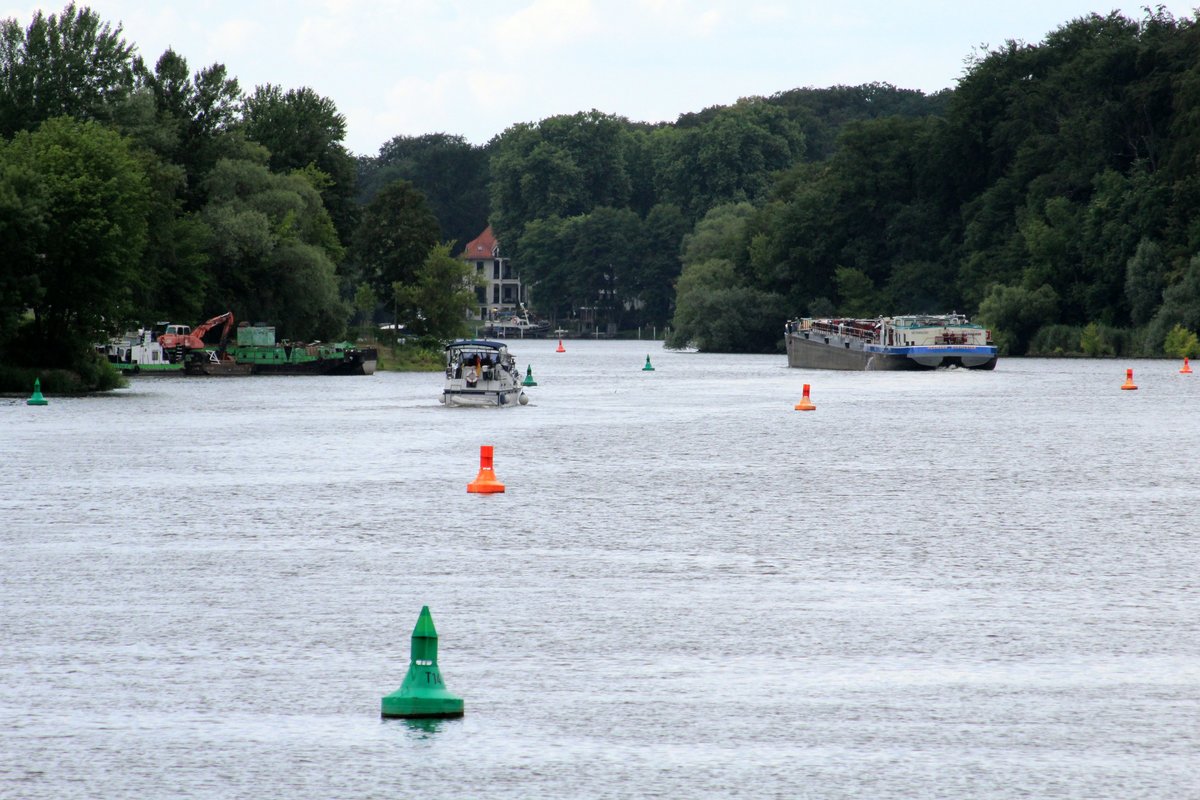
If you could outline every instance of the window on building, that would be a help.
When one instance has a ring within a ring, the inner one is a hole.
[[[500,303],[500,284],[493,284],[493,303]]]
[[[503,302],[511,304],[515,302],[514,295],[514,287],[511,285],[505,285],[503,289]]]
[[[477,273],[482,273],[484,268],[484,261],[476,261],[476,267]]]
[[[505,280],[509,280],[513,279],[511,264],[510,262],[505,262],[503,266],[503,277]]]
[[[501,280],[500,267],[500,261],[496,260],[493,264],[493,280]]]

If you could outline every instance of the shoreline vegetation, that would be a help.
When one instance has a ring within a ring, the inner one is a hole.
[[[440,370],[441,343],[468,328],[467,316],[493,316],[520,302],[557,327],[578,331],[663,332],[667,348],[716,353],[780,353],[783,322],[795,316],[868,318],[883,314],[960,311],[990,330],[1001,357],[1200,357],[1200,83],[1200,10],[1178,19],[1162,8],[1073,18],[1037,41],[975,50],[955,86],[930,95],[884,82],[790,89],[649,124],[597,109],[513,124],[484,146],[447,133],[392,137],[375,156],[353,154],[345,147],[346,117],[311,87],[243,86],[223,63],[195,68],[181,52],[144,53],[94,10],[69,2],[59,13],[0,19],[6,51],[0,70],[0,391],[26,392],[35,376],[50,394],[112,389],[124,381],[91,350],[134,320],[195,323],[228,312],[240,320],[270,320],[280,337],[296,342],[340,341],[357,328],[370,342],[386,328],[409,333],[409,345],[380,348],[380,370]],[[463,252],[486,225],[496,240],[492,253]]]
[[[1200,358],[1200,345],[1195,334],[1179,326],[1169,334],[1166,353],[1140,353],[1131,345],[1142,338],[1133,330],[1059,325],[1041,329],[1024,355],[1004,355],[1006,360],[1017,358],[1077,359],[1086,358],[1106,359],[1175,360],[1182,358]],[[15,397],[30,394],[36,378],[40,382],[43,395],[78,396],[129,387],[131,380],[97,355],[94,363],[81,370],[54,368],[20,367],[0,364],[0,396]],[[434,373],[443,370],[443,342],[426,338],[416,341],[395,343],[359,338],[357,345],[375,347],[378,352],[377,371]],[[601,337],[615,340],[638,340],[638,331],[624,331],[614,337]],[[642,340],[672,349],[661,339]],[[594,337],[563,336],[567,340]]]

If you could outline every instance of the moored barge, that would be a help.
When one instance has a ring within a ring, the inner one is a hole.
[[[187,364],[188,374],[215,375],[245,374],[262,375],[373,375],[377,365],[377,350],[373,347],[360,347],[350,342],[322,343],[305,343],[286,341],[276,341],[274,326],[251,326],[244,324],[237,329],[236,343],[227,343],[217,351],[194,351]]]

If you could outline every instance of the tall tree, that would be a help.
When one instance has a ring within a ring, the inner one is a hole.
[[[223,159],[208,176],[205,189],[209,200],[199,217],[212,232],[209,242],[212,283],[206,302],[207,314],[232,310],[239,319],[272,320],[283,335],[293,339],[332,339],[341,335],[350,309],[339,298],[335,266],[342,249],[317,189],[302,170],[285,175],[271,172],[263,162]]]
[[[131,318],[131,288],[140,281],[138,266],[146,238],[146,220],[149,192],[145,175],[124,138],[98,124],[57,117],[42,124],[36,132],[21,132],[0,151],[0,200],[21,193],[24,209],[16,215],[20,231],[33,238],[5,251],[13,259],[5,270],[30,277],[23,298],[34,315],[21,348],[8,354],[34,364],[69,366],[94,342],[103,340]]]
[[[361,279],[370,285],[380,297],[393,297],[392,285],[396,283],[409,284],[414,282],[418,271],[431,250],[440,240],[439,225],[423,195],[410,183],[401,179],[382,189],[364,209],[352,244],[352,258],[362,271]]]
[[[501,135],[491,161],[491,222],[500,241],[518,243],[525,226],[534,220],[552,216],[569,217],[587,213],[597,207],[623,208],[629,203],[633,186],[625,161],[631,144],[631,128],[628,120],[594,111],[548,118],[535,125],[523,123],[510,128]]]
[[[683,270],[678,281],[675,313],[667,345],[676,348],[692,346],[711,352],[772,352],[777,350],[787,309],[781,296],[746,284],[737,272],[733,260],[745,248],[748,223],[754,212],[749,202],[719,206],[711,210],[684,240]]]
[[[406,283],[398,281],[393,284],[393,294],[401,323],[414,334],[431,336],[443,339],[455,338],[463,333],[467,311],[477,303],[473,282],[474,274],[472,266],[467,262],[452,255],[449,242],[433,246],[411,281]]]
[[[109,121],[120,103],[127,97],[134,85],[133,47],[123,39],[121,25],[113,28],[89,8],[78,9],[72,1],[57,15],[36,11],[28,28],[23,31],[15,19],[9,18],[0,23],[0,136],[11,137],[16,131],[33,130],[40,123],[53,117],[68,116],[83,120]]]
[[[642,304],[639,319],[642,324],[665,327],[670,320],[674,309],[675,285],[682,268],[680,257],[681,241],[690,228],[680,207],[670,204],[654,205],[644,220],[644,251],[627,283],[628,292]]]
[[[664,128],[655,132],[656,164],[655,178],[661,201],[679,205],[694,221],[715,205],[729,202],[760,201],[766,197],[774,173],[791,167],[804,153],[803,134],[781,109],[758,99],[739,101],[736,105],[719,110],[708,123],[696,128]]]
[[[452,248],[464,245],[480,233],[488,224],[489,201],[488,196],[489,148],[472,146],[462,137],[439,133],[416,137],[396,136],[382,146],[377,157],[370,159],[360,159],[359,202],[369,202],[380,189],[397,180],[407,180],[424,194],[441,227],[443,234],[452,244]]]
[[[257,88],[243,100],[243,129],[247,138],[265,146],[270,153],[270,166],[275,171],[287,171],[313,165],[328,177],[329,183],[322,188],[321,195],[342,241],[348,243],[356,221],[356,206],[353,201],[356,176],[356,162],[342,144],[346,133],[345,119],[331,99],[319,95],[308,87],[284,91],[280,86],[267,84]]]
[[[183,167],[186,176],[182,194],[186,210],[196,210],[204,204],[201,188],[203,179],[220,158],[237,158],[242,145],[233,134],[239,118],[241,107],[241,91],[237,80],[228,76],[224,64],[214,64],[190,76],[187,60],[169,48],[161,55],[151,72],[139,60],[138,71],[142,87],[153,97],[158,131],[162,138],[149,144],[166,159]]]

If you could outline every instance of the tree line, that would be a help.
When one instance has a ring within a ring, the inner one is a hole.
[[[406,222],[403,231],[378,230],[375,239],[396,234],[402,239],[392,248],[359,234],[364,219],[379,225],[359,204],[359,163],[344,147],[345,121],[333,102],[309,89],[262,85],[246,93],[221,63],[192,71],[184,56],[168,49],[151,66],[122,35],[122,30],[72,2],[60,14],[35,13],[27,27],[10,18],[0,23],[0,364],[89,369],[94,345],[130,326],[164,320],[194,324],[231,309],[239,320],[267,320],[294,341],[341,338],[357,304],[398,306],[393,283],[403,280],[410,305],[422,302],[423,269],[457,284],[446,293],[461,300],[464,267],[452,257],[423,194],[404,181],[388,188]]]
[[[1007,354],[1159,354],[1194,348],[1200,317],[1200,30],[1195,19],[1176,19],[1159,8],[1134,21],[1115,13],[1071,20],[1034,45],[1014,41],[975,53],[954,89],[930,95],[885,84],[798,89],[685,114],[672,123],[646,124],[594,110],[513,125],[483,146],[449,133],[394,137],[373,156],[354,156],[344,147],[345,121],[332,100],[307,89],[264,84],[246,93],[220,63],[193,72],[183,56],[168,49],[151,66],[96,12],[70,4],[60,13],[0,23],[0,362],[57,365],[80,360],[82,350],[133,322],[167,319],[194,323],[230,309],[241,319],[269,320],[291,339],[336,339],[351,320],[405,322],[416,332],[447,337],[461,330],[464,310],[474,304],[470,271],[454,255],[490,223],[528,288],[537,311],[563,325],[588,314],[609,330],[670,326],[669,344],[718,351],[775,351],[787,316],[967,312],[990,326]]]
[[[683,115],[672,124],[647,125],[593,110],[512,126],[483,148],[457,147],[488,159],[469,190],[477,206],[486,190],[491,223],[543,313],[568,320],[588,309],[610,327],[671,326],[669,344],[710,350],[771,352],[781,346],[781,321],[790,316],[966,312],[989,326],[1004,353],[1114,355],[1200,354],[1195,335],[1200,325],[1200,29],[1195,18],[1178,20],[1160,8],[1135,21],[1116,13],[1081,17],[1063,25],[1035,44],[1012,41],[974,53],[955,89],[929,95],[884,84],[789,91]],[[417,185],[440,191],[415,168],[417,140],[395,140]],[[386,150],[362,163],[367,175],[401,163]]]

